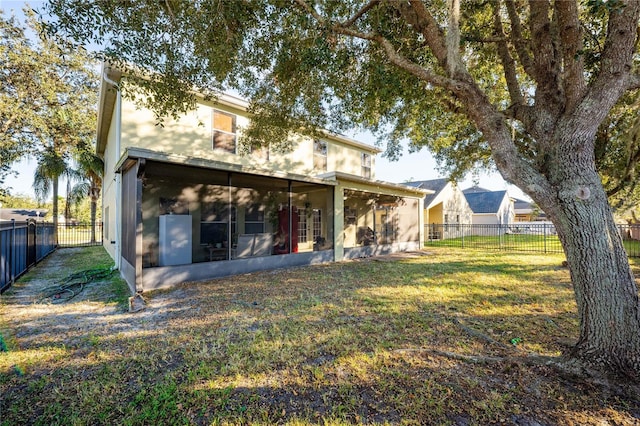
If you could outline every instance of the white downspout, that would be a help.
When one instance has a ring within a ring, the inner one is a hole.
[[[122,233],[121,226],[121,206],[122,202],[121,197],[121,189],[122,185],[121,178],[121,173],[115,173],[116,194],[115,217],[116,238],[115,243],[115,267],[120,270],[121,264],[121,237]],[[115,151],[113,164],[117,164],[120,159],[121,151],[121,92],[118,83],[112,80],[103,71],[103,78],[105,82],[114,86],[117,92],[116,99],[115,114],[116,118],[115,127]]]

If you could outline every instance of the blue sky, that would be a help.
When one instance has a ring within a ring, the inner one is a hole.
[[[414,180],[424,180],[440,178],[445,176],[440,175],[436,167],[436,162],[427,150],[423,150],[410,154],[406,149],[398,161],[390,161],[380,155],[376,160],[376,178],[380,180],[399,183]],[[17,177],[9,176],[6,181],[6,185],[11,188],[11,192],[15,194],[20,193],[33,196],[32,184],[35,165],[33,161],[24,161],[15,165],[14,169],[19,173]],[[528,198],[517,187],[507,184],[497,172],[483,173],[478,177],[480,186],[494,190],[500,190],[507,189],[512,196],[523,198]],[[24,4],[28,3],[35,9],[43,5],[44,1],[38,0],[28,2],[12,0],[0,0],[0,7],[7,15],[13,9],[18,17],[22,16],[21,10]],[[373,145],[375,141],[371,134],[359,134],[354,138]],[[461,188],[466,188],[475,184],[470,176],[460,183]]]

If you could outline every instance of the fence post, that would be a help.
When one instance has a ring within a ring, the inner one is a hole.
[[[547,252],[547,225],[545,222],[543,225],[543,234],[544,250],[545,255]]]
[[[10,284],[13,285],[15,280],[14,266],[15,250],[16,250],[15,243],[15,219],[12,219],[12,228],[10,240],[9,261],[9,266]]]
[[[464,239],[465,233],[465,225],[463,224],[461,229],[462,231],[462,239],[461,237],[462,244],[462,248],[465,248],[465,243]]]

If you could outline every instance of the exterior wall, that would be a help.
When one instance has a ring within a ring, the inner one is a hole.
[[[154,115],[150,110],[138,109],[132,101],[123,100],[122,105],[123,112],[121,149],[132,147],[147,149],[164,153],[173,153],[188,157],[208,159],[246,166],[311,176],[327,172],[322,170],[313,170],[313,139],[303,137],[294,142],[292,151],[281,153],[270,150],[268,160],[251,153],[242,154],[238,153],[234,154],[218,149],[214,150],[212,146],[212,110],[216,109],[236,115],[237,135],[241,134],[242,128],[248,126],[249,120],[245,112],[234,108],[206,103],[199,103],[196,110],[189,113],[176,120],[168,118],[163,122],[163,126],[157,126]],[[375,171],[374,158],[376,153],[348,145],[342,141],[327,138],[327,171],[337,171],[361,176],[361,153],[366,152],[372,156],[371,172],[373,179]],[[237,147],[238,152],[242,149]]]
[[[472,220],[472,224],[475,225],[495,225],[499,223],[498,220],[497,215],[494,213],[489,213],[485,214],[473,214]]]
[[[448,184],[446,188],[442,191],[444,196],[443,207],[443,221],[445,214],[448,215],[449,223],[457,223],[456,219],[459,215],[459,224],[468,224],[472,223],[472,218],[473,212],[469,206],[463,193],[456,187],[450,184]]]
[[[420,231],[422,228],[420,225],[420,219],[421,213],[419,199],[405,198],[397,209],[398,236],[397,241],[406,243],[413,242],[421,243]]]
[[[337,171],[358,176],[362,176],[362,168],[361,155],[364,151],[337,141],[329,140],[328,141],[327,166],[328,171]],[[371,179],[375,179],[375,154],[368,152],[371,156]]]
[[[506,225],[514,223],[515,219],[515,211],[513,201],[508,197],[504,197],[499,210],[497,217],[498,223],[501,224]]]
[[[508,225],[514,223],[515,219],[515,213],[513,203],[509,197],[504,197],[497,213],[490,213],[472,214],[472,224],[503,225]]]
[[[443,207],[443,203],[440,203],[429,209],[428,210],[428,224],[442,224],[444,219]]]
[[[314,252],[255,258],[239,259],[223,262],[211,262],[143,269],[142,276],[142,286],[144,291],[148,291],[172,287],[187,281],[203,281],[221,277],[259,271],[326,263],[333,261],[333,254],[331,250]]]
[[[108,139],[104,155],[104,169],[102,185],[102,203],[104,227],[103,238],[103,246],[112,258],[116,260],[116,241],[119,237],[118,233],[116,220],[117,214],[116,200],[118,191],[116,179],[115,167],[122,153],[116,152],[117,126],[116,120],[117,108],[113,112],[114,116],[108,132]]]

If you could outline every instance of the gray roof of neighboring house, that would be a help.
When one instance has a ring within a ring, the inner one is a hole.
[[[515,200],[514,198],[514,207],[515,209],[524,210],[528,210],[526,209],[532,210],[534,205],[530,202],[516,198]]]
[[[424,200],[424,204],[425,208],[431,203],[446,186],[449,181],[449,178],[443,178],[441,179],[437,179],[420,181],[406,182],[405,185],[413,186],[418,188],[431,190],[435,192],[426,196]]]
[[[47,209],[38,209],[16,208],[4,208],[0,210],[0,220],[10,220],[14,219],[19,222],[23,222],[31,219],[36,220],[42,220],[48,211]]]
[[[507,191],[495,191],[473,192],[467,192],[463,191],[469,205],[474,213],[497,213],[504,199],[507,195]]]
[[[487,192],[494,192],[490,190],[476,185],[476,186],[471,187],[464,190],[463,191],[464,194],[474,193]]]

